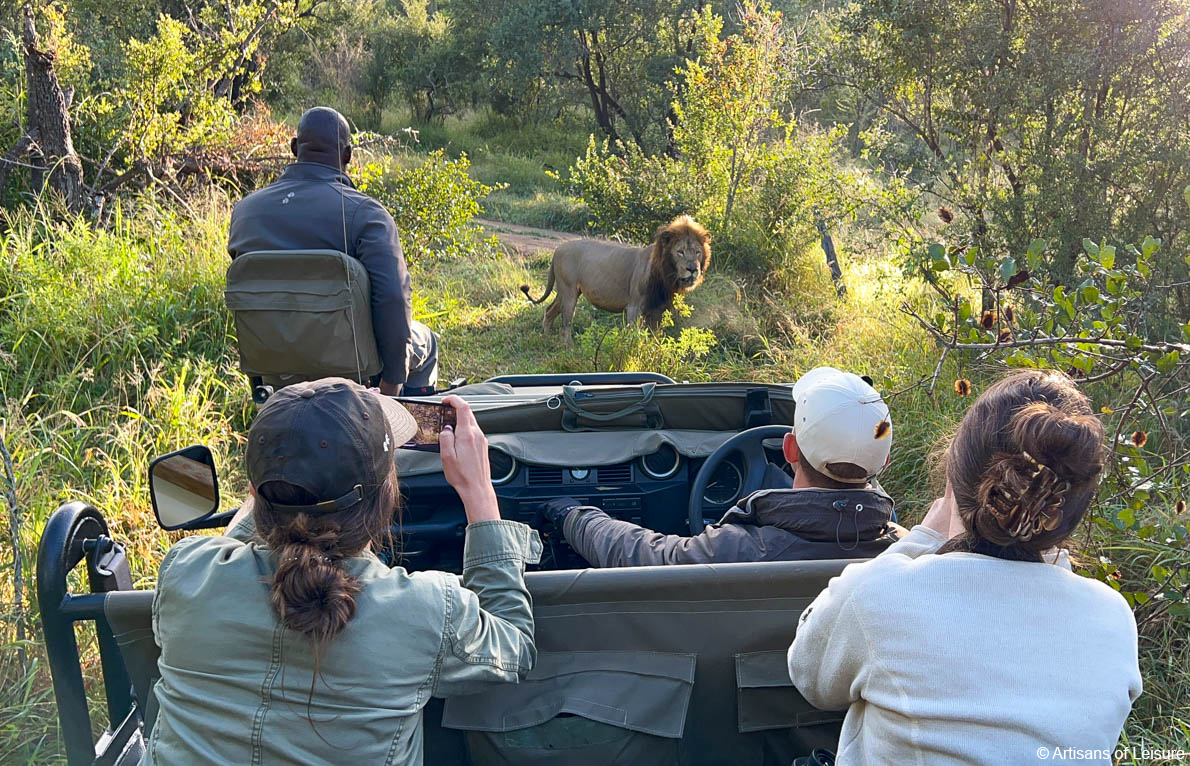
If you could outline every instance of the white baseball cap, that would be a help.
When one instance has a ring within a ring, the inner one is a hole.
[[[821,474],[845,483],[864,484],[887,466],[892,440],[892,430],[888,407],[874,388],[857,375],[844,372],[832,367],[818,367],[804,374],[792,387],[795,404],[794,429],[801,458]],[[841,477],[830,470],[829,464],[850,463],[862,468],[866,475],[862,478]]]

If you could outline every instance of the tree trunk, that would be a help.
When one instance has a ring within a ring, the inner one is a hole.
[[[83,197],[83,176],[81,163],[72,143],[67,100],[54,70],[54,52],[41,50],[35,27],[32,7],[26,4],[23,9],[23,37],[30,122],[29,131],[37,136],[43,162],[47,169],[49,187],[63,198],[69,210],[76,211],[81,208]]]

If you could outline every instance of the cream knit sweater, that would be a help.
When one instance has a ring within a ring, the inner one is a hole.
[[[871,561],[849,565],[803,613],[788,658],[790,678],[810,703],[824,709],[847,709],[838,751],[838,764],[985,764],[998,766],[1039,762],[1039,748],[1048,748],[1046,763],[1064,763],[1054,749],[1103,750],[1102,757],[1077,756],[1077,763],[1108,763],[1131,705],[1141,692],[1135,620],[1125,600],[1105,584],[1074,574],[1064,554],[1054,564],[1007,561],[972,553],[933,554],[945,540],[933,530],[920,526]]]

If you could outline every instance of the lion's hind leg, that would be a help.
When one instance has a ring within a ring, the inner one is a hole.
[[[544,313],[543,326],[544,331],[548,333],[552,330],[554,322],[561,310],[560,298],[556,298],[547,307]]]
[[[563,339],[568,343],[572,341],[573,334],[572,330],[573,318],[580,292],[577,286],[571,285],[564,285],[560,283],[558,287],[558,295],[555,303],[561,316],[561,331]]]

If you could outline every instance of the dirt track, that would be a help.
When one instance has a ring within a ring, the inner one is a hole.
[[[578,234],[534,228],[484,219],[475,219],[475,222],[482,226],[486,232],[496,236],[505,248],[520,255],[530,256],[542,251],[551,252],[561,242],[580,237]]]

